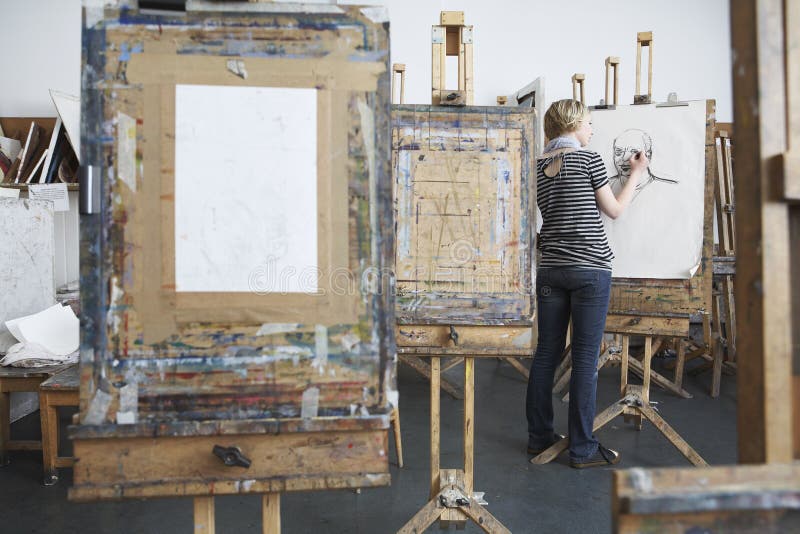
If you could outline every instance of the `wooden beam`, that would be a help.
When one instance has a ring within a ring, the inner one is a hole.
[[[788,209],[777,192],[778,173],[772,162],[786,150],[786,113],[783,0],[732,0],[730,7],[734,86],[734,123],[736,127],[736,141],[733,146],[733,158],[736,163],[734,177],[736,196],[736,247],[738,258],[735,291],[736,312],[741,324],[747,325],[748,333],[738,339],[738,352],[748,356],[738,361],[740,375],[748,378],[737,382],[739,461],[743,463],[789,463],[792,459],[791,378],[789,244]]]

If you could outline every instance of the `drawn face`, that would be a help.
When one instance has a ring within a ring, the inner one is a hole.
[[[644,152],[648,159],[652,162],[652,138],[645,132],[638,129],[630,129],[625,131],[616,138],[613,145],[613,151],[614,165],[619,176],[630,176],[631,169],[629,161],[631,157],[640,152]]]

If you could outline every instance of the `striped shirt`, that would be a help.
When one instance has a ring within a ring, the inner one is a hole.
[[[609,245],[595,197],[595,191],[608,183],[605,166],[599,154],[588,150],[578,150],[564,154],[560,173],[553,178],[548,178],[544,173],[544,167],[552,160],[548,158],[537,160],[537,202],[543,221],[539,239],[539,247],[541,252],[540,267],[578,267],[611,270],[611,261],[614,257]]]

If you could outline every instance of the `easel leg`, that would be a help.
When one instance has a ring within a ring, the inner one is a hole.
[[[518,358],[514,357],[506,357],[502,358],[507,362],[523,376],[527,381],[529,378],[529,370],[525,368],[525,366],[520,362]]]
[[[645,403],[639,409],[644,416],[653,423],[653,424],[694,466],[703,467],[708,465],[692,447],[656,412],[653,409],[649,404]]]
[[[58,480],[58,472],[56,466],[56,459],[58,455],[58,418],[55,406],[51,406],[49,402],[49,394],[40,392],[39,396],[40,404],[40,421],[42,437],[42,445],[44,469],[44,485],[54,485]]]
[[[194,497],[194,534],[214,534],[215,530],[214,503],[214,496],[206,497]]]
[[[430,367],[430,461],[431,470],[430,491],[430,498],[432,498],[439,492],[440,462],[440,365],[440,357],[435,356],[431,358]]]
[[[682,389],[682,384],[684,372],[685,362],[685,345],[682,339],[678,338],[676,342],[676,354],[675,377],[674,381],[677,388]]]
[[[281,530],[280,501],[280,493],[272,492],[274,493],[267,493],[262,495],[262,534],[280,534]]]
[[[474,358],[468,356],[465,360],[464,387],[464,419],[463,423],[464,455],[464,489],[469,496],[473,491],[474,459]]]
[[[395,439],[395,445],[399,468],[403,468],[403,458],[402,445],[400,421],[399,407],[397,407],[392,410],[391,417],[391,422]]]
[[[543,464],[548,463],[557,457],[558,455],[569,447],[569,439],[568,437],[559,441],[543,452],[529,461],[534,464]],[[593,432],[601,428],[624,411],[625,404],[618,401],[607,408],[602,412],[596,416],[593,425]]]
[[[9,464],[9,459],[7,453],[8,442],[10,439],[10,393],[2,390],[2,381],[0,378],[0,467]]]
[[[511,534],[511,531],[509,530],[503,525],[482,506],[471,506],[467,507],[463,506],[458,508],[467,516],[479,526],[482,530],[488,534]]]
[[[417,372],[430,381],[431,375],[430,366],[423,360],[420,357],[408,354],[403,354],[399,356],[400,361],[408,365]],[[440,387],[452,397],[458,400],[463,399],[463,393],[453,384],[448,380],[440,376]]]

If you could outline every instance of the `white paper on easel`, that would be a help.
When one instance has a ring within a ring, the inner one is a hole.
[[[690,279],[701,262],[704,226],[706,101],[693,101],[688,106],[660,107],[653,105],[619,106],[614,110],[596,110],[591,113],[594,133],[588,149],[598,152],[603,158],[612,188],[617,193],[629,174],[629,165],[626,160],[637,150],[650,150],[650,165],[639,185],[635,197],[624,213],[614,221],[603,216],[607,235],[614,255],[613,277],[676,279]]]
[[[117,117],[117,175],[132,191],[136,192],[136,120],[122,112],[118,112]]]
[[[317,203],[317,89],[295,88],[176,85],[175,104],[175,282],[178,292],[248,292],[315,293],[318,287]]]

